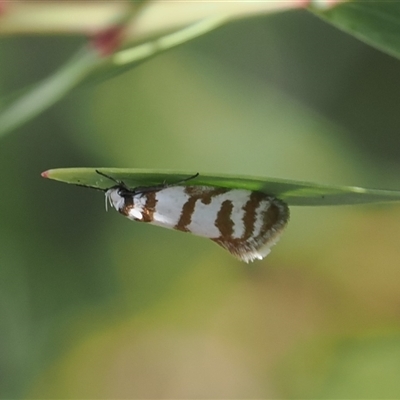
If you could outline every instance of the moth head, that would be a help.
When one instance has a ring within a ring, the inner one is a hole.
[[[119,210],[124,206],[125,202],[125,197],[127,194],[125,189],[118,186],[116,186],[109,189],[105,192],[105,206],[107,211],[108,209],[108,204],[117,210]]]

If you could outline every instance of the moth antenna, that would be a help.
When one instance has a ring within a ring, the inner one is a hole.
[[[199,175],[198,171],[197,173],[187,178],[183,179],[180,183],[181,183],[197,178]]]
[[[129,190],[129,189],[123,181],[118,180],[113,177],[102,172],[98,170],[95,170],[96,173],[112,181],[118,185],[116,186],[119,186],[125,189]]]
[[[164,181],[164,185],[167,186],[171,186],[180,185],[182,183],[189,181],[198,177],[199,175],[199,173],[197,173],[193,175],[183,179],[177,182],[169,184]]]
[[[83,184],[76,183],[73,185],[77,186],[93,189],[105,192],[108,189],[102,189],[94,186]]]
[[[113,177],[106,174],[96,169],[95,172],[100,175],[110,180],[119,185],[121,185],[122,182],[119,181],[114,178]]]
[[[161,190],[169,187],[173,187],[179,185],[184,182],[188,181],[195,178],[200,175],[197,173],[192,176],[189,176],[189,177],[173,183],[168,183],[164,180],[161,184],[153,186],[140,186],[136,187],[133,189],[126,188],[128,191],[134,194],[143,194],[149,192]]]

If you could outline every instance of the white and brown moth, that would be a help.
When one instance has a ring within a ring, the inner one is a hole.
[[[174,184],[168,184],[164,183],[156,186],[150,186],[130,188],[120,181],[99,171],[95,172],[113,181],[115,185],[105,190],[106,201],[119,212],[130,219],[184,232],[189,232],[195,235],[209,238],[227,250],[236,257],[246,262],[264,258],[269,253],[271,248],[278,240],[289,219],[289,209],[286,203],[274,197],[261,192],[241,189],[232,189],[220,187],[187,185],[186,182],[196,178],[198,174]]]

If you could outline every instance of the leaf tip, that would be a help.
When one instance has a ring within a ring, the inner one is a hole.
[[[49,178],[49,174],[50,170],[48,170],[43,172],[42,171],[41,176],[44,178]]]

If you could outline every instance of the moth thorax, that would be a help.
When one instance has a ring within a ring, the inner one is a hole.
[[[143,194],[123,193],[124,189],[118,188],[111,188],[106,193],[106,199],[110,204],[113,207],[123,215],[128,217],[133,220],[143,221],[143,204],[147,198]]]

